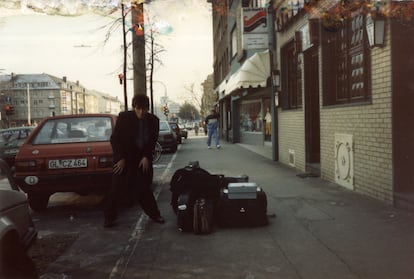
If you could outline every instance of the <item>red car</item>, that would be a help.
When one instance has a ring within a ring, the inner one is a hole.
[[[17,186],[27,193],[30,207],[34,210],[42,210],[47,208],[49,197],[56,192],[74,192],[80,194],[87,194],[93,192],[102,192],[110,185],[112,169],[112,151],[110,143],[110,137],[118,116],[110,114],[81,114],[79,115],[66,115],[50,117],[43,120],[30,135],[20,149],[15,160],[15,170],[14,179]]]

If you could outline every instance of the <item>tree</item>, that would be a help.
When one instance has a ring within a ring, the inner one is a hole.
[[[162,62],[159,58],[159,54],[165,50],[162,45],[156,43],[156,35],[165,34],[172,31],[172,27],[166,28],[164,25],[162,31],[154,19],[146,16],[147,27],[144,30],[144,22],[143,1],[139,0],[131,2],[131,6],[127,7],[121,3],[121,18],[116,18],[111,24],[106,27],[107,31],[105,35],[104,44],[108,41],[114,32],[118,32],[119,27],[122,26],[123,38],[123,50],[124,54],[123,69],[123,73],[118,75],[120,82],[124,88],[125,110],[127,110],[127,87],[126,83],[127,79],[127,70],[133,70],[134,90],[145,93],[147,84],[146,72],[149,72],[150,93],[151,105],[151,112],[154,112],[153,97],[153,76],[156,64],[162,65]],[[133,57],[127,63],[127,49],[132,45],[133,49]],[[132,20],[131,24],[125,21],[126,15],[132,11]],[[142,63],[145,58],[145,48],[142,46],[148,46],[148,50],[150,54],[148,59]],[[128,31],[132,33],[132,41],[128,42],[126,41]],[[114,13],[116,9],[110,13]],[[145,82],[141,82],[143,78]]]
[[[161,65],[163,65],[162,61],[159,58],[159,54],[165,51],[164,47],[156,42],[156,36],[160,34],[161,34],[157,29],[154,23],[156,21],[152,18],[148,18],[147,21],[149,25],[148,37],[149,43],[149,50],[150,56],[147,63],[148,67],[147,71],[149,71],[149,82],[150,90],[151,108],[151,112],[154,113],[154,102],[153,98],[154,94],[153,83],[154,69],[155,71],[156,64]]]
[[[211,108],[215,106],[215,105],[218,101],[218,96],[216,92],[214,90],[214,78],[213,74],[211,74],[207,76],[206,80],[202,83],[203,91],[201,102],[201,115],[203,118],[207,116],[211,110]]]
[[[190,120],[195,120],[200,118],[200,113],[199,111],[194,105],[187,102],[185,102],[180,108],[178,115],[181,119]]]
[[[201,108],[201,95],[195,91],[195,83],[191,83],[184,86],[184,88],[186,92],[184,98],[186,103],[187,102],[188,102],[200,108]]]

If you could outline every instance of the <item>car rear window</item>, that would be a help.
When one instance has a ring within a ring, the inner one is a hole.
[[[31,144],[55,144],[66,143],[89,142],[109,141],[112,131],[112,122],[110,117],[78,117],[74,118],[66,118],[52,119],[48,120],[42,125],[33,139]]]
[[[166,122],[160,122],[160,131],[169,131],[170,129],[169,124]]]

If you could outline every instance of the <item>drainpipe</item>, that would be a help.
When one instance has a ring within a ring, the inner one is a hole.
[[[274,23],[274,17],[273,0],[270,0],[269,2],[267,19],[269,28],[268,29],[269,48],[270,70],[270,76],[271,74],[270,83],[271,84],[270,93],[271,112],[272,120],[271,131],[272,153],[272,161],[279,161],[279,152],[278,143],[279,145],[278,136],[278,116],[277,109],[275,103],[275,98],[276,86],[274,83],[273,73],[275,69],[274,68],[274,55],[276,47],[276,41]]]

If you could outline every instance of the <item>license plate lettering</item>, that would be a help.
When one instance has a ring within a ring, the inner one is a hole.
[[[72,159],[54,160],[50,160],[48,164],[49,169],[54,169],[73,168],[82,168],[87,167],[87,159],[85,158],[82,158],[78,159]]]

